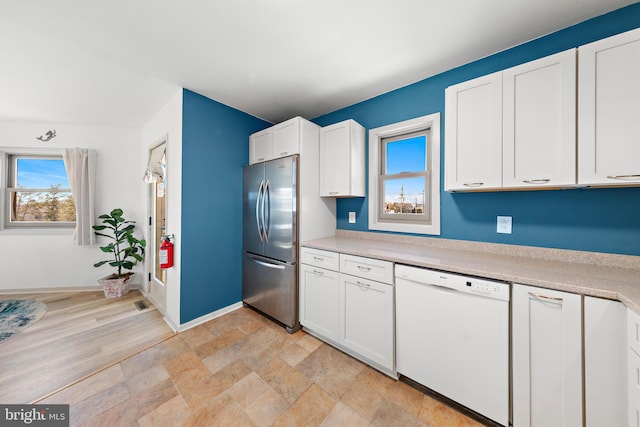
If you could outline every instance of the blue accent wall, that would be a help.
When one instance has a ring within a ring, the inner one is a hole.
[[[445,175],[441,172],[441,238],[455,239],[636,255],[640,255],[640,188],[621,188],[481,193],[451,193],[442,191]],[[640,27],[640,3],[626,7],[454,69],[371,99],[314,119],[315,123],[324,126],[351,118],[363,125],[367,130],[396,122],[437,112],[441,113],[441,143],[444,144],[444,91],[448,86],[507,68],[632,29]],[[368,231],[368,198],[355,198],[337,200],[337,228],[362,231]],[[498,215],[513,216],[513,234],[496,234],[496,219]],[[357,212],[357,223],[348,224],[348,211]]]
[[[181,243],[181,293],[180,322],[185,323],[219,309],[241,301],[242,249],[242,190],[243,168],[248,158],[248,136],[271,125],[269,123],[185,89],[183,99],[182,164],[182,236],[177,236]]]

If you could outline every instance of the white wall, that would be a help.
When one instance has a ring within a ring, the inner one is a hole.
[[[167,269],[167,277],[166,284],[167,296],[165,317],[169,324],[176,330],[180,324],[180,262],[182,186],[182,120],[183,90],[180,88],[161,110],[143,127],[141,134],[142,143],[141,147],[142,167],[146,166],[149,149],[162,139],[167,137],[167,169],[166,186],[167,210],[166,233],[174,235],[174,267]],[[142,189],[144,196],[146,210],[149,205],[149,193],[148,184],[143,184]],[[153,249],[149,248],[145,265],[148,271],[151,267],[150,254]]]
[[[140,129],[77,126],[46,123],[0,123],[0,150],[11,151],[4,147],[54,150],[74,146],[97,150],[96,205],[96,216],[117,207],[124,209],[126,218],[143,224],[146,215],[141,185],[143,172],[140,145]],[[92,264],[105,258],[97,246],[77,247],[72,240],[72,230],[1,230],[0,235],[0,291],[11,291],[50,288],[84,288],[97,286],[96,280],[113,272],[107,265],[95,269]],[[56,129],[57,137],[46,143],[36,140],[37,136],[43,135],[48,129]],[[139,227],[138,234],[143,235],[146,227]]]

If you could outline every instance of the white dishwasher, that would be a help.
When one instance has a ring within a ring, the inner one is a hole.
[[[500,424],[507,426],[509,422],[509,284],[490,280],[473,278],[421,268],[396,265],[396,356],[397,372],[458,403]]]

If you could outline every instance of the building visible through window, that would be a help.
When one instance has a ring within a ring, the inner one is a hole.
[[[6,227],[20,226],[57,225],[74,225],[76,218],[75,208],[64,163],[61,156],[34,156],[8,155],[8,202],[6,220]]]

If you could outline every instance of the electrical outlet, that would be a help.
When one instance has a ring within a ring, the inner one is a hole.
[[[510,216],[497,216],[497,233],[510,234],[512,233],[512,217]]]
[[[352,224],[355,223],[356,223],[356,212],[349,212],[349,217],[348,222]]]

